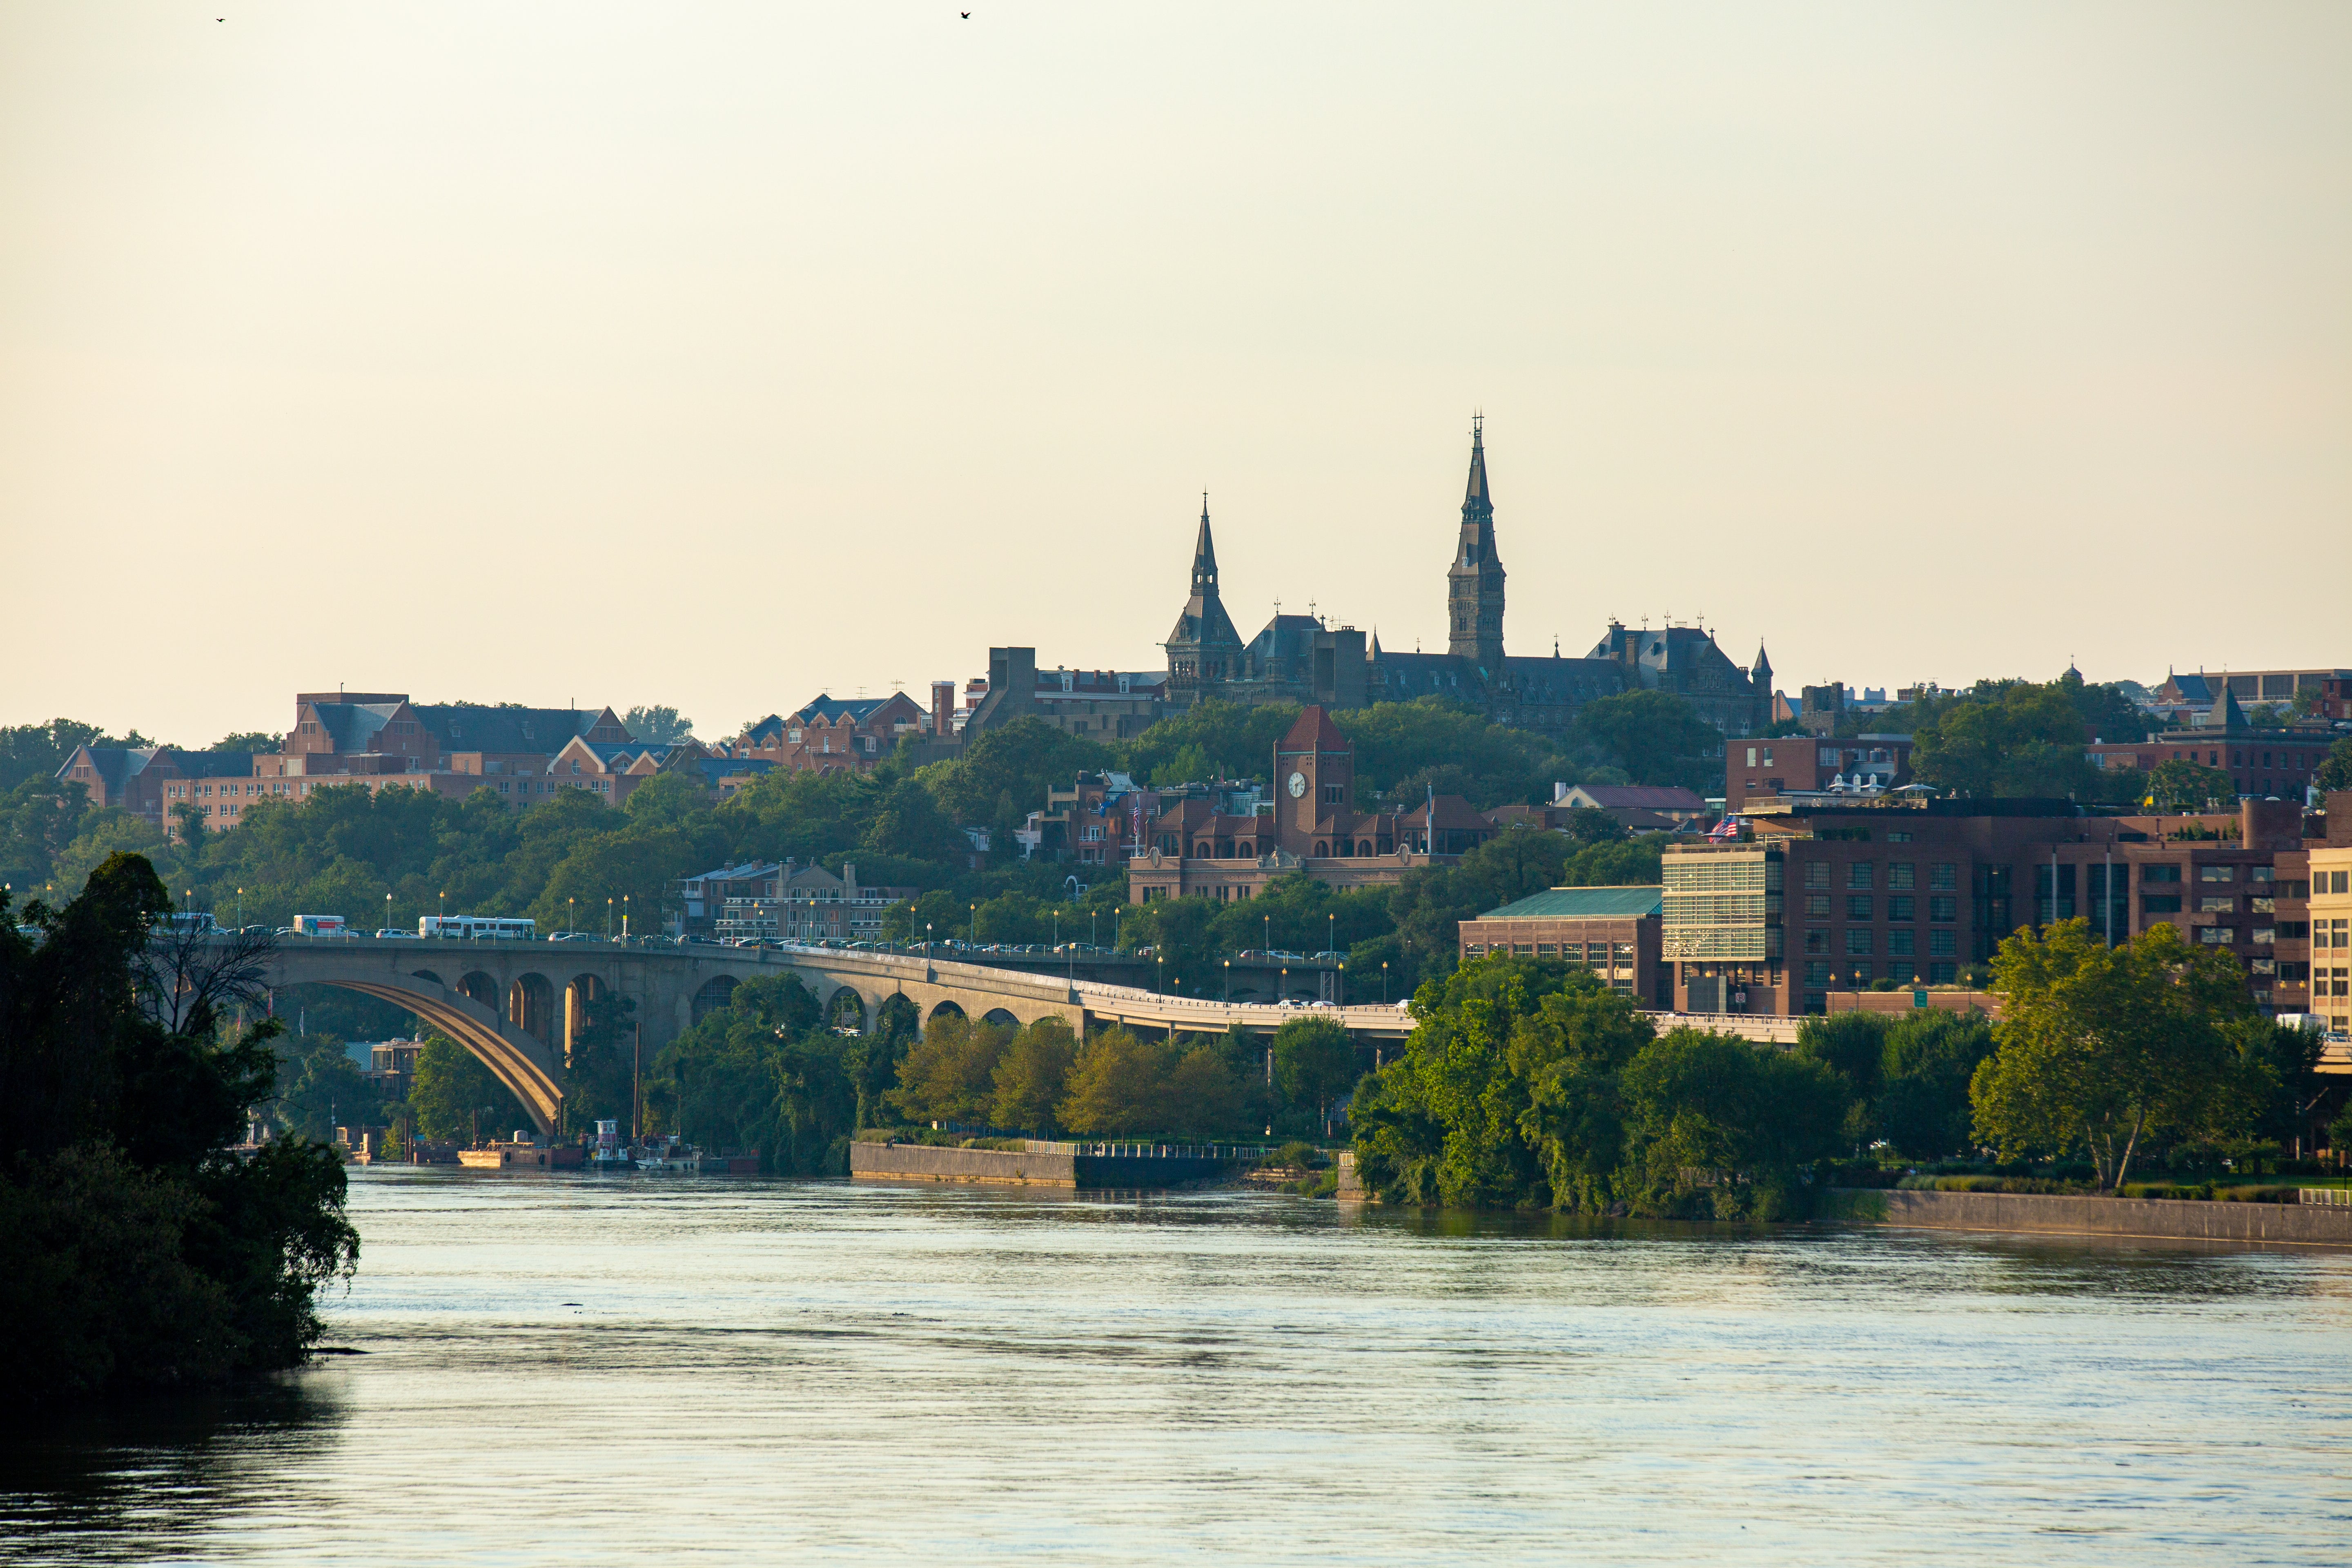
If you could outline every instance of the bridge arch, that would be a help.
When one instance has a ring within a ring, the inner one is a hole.
[[[583,973],[573,976],[564,988],[562,1047],[565,1062],[570,1066],[580,1033],[588,1026],[588,1007],[606,995],[607,987],[600,977],[593,973]]]
[[[530,973],[517,977],[509,987],[506,1014],[509,1021],[534,1037],[543,1041],[554,1038],[555,994],[553,984],[543,974]]]
[[[503,1022],[494,1011],[470,997],[436,984],[408,977],[375,980],[319,977],[315,983],[354,991],[398,1005],[477,1057],[516,1098],[543,1133],[553,1133],[560,1113],[563,1091],[549,1061],[538,1059],[547,1054],[544,1045]]]
[[[504,989],[492,975],[478,970],[466,973],[457,980],[457,990],[462,994],[496,1013],[501,1009],[504,997]]]
[[[844,984],[835,990],[825,1003],[824,1024],[829,1028],[854,1028],[863,1035],[868,1027],[867,1007],[865,998],[855,987]]]
[[[1013,1013],[1002,1007],[990,1009],[984,1016],[982,1022],[1017,1030],[1022,1026],[1021,1022]]]
[[[698,1026],[711,1013],[723,1009],[729,1005],[739,982],[734,975],[719,974],[705,982],[696,992],[691,1000],[691,1021]]]
[[[963,1008],[953,1000],[944,999],[933,1005],[925,1023],[938,1020],[944,1016],[967,1017]]]

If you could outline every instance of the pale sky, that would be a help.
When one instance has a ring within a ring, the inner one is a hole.
[[[810,699],[982,673],[991,644],[1035,645],[1044,665],[1160,668],[1206,488],[1230,611],[1248,637],[1280,601],[1437,649],[1473,409],[1486,411],[1512,652],[1586,651],[1611,616],[1704,618],[1743,664],[1766,639],[1782,688],[2056,673],[2152,679],[2180,667],[2352,666],[2352,5],[2231,4],[1709,5],[557,4],[16,0],[0,26],[0,723],[72,716],[189,743],[290,722],[293,692],[336,687],[551,705],[675,702],[708,738]]]

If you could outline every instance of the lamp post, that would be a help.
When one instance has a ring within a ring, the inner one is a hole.
[[[1270,922],[1270,916],[1262,917],[1263,935],[1262,952],[1271,952]]]
[[[393,928],[393,901],[394,896],[389,890],[385,896],[386,910],[384,924],[386,931]]]
[[[1164,953],[1156,953],[1155,958],[1158,991],[1164,994],[1166,991]]]
[[[1382,961],[1382,1005],[1387,1005],[1389,998],[1388,991],[1389,976],[1389,961]]]
[[[1223,961],[1223,1001],[1230,1005],[1231,996],[1231,989],[1230,985],[1232,961],[1227,959]]]
[[[629,907],[631,895],[625,893],[622,897],[622,936],[625,941],[629,937]]]
[[[576,929],[576,897],[567,897],[567,910],[566,931],[568,934]]]
[[[929,963],[932,956],[932,942],[933,923],[926,921],[926,931],[925,954],[927,968]]]
[[[244,889],[240,887],[236,889],[237,924],[241,929],[244,924],[242,914],[242,898]]]
[[[976,948],[976,918],[977,905],[975,901],[970,905],[970,930],[968,935],[968,943]]]
[[[445,889],[439,893],[439,918],[442,921],[446,921],[446,894]],[[446,931],[436,931],[436,935],[445,935]]]
[[[1277,1002],[1287,1000],[1287,988],[1286,982],[1287,971],[1286,964],[1280,967],[1277,994]]]
[[[1053,942],[1055,948],[1059,949],[1058,928],[1058,920],[1060,911],[1057,908],[1053,910]]]
[[[1327,915],[1327,952],[1336,952],[1336,913]]]
[[[1337,980],[1334,986],[1335,994],[1333,999],[1336,1005],[1343,1007],[1347,1005],[1345,997],[1345,961],[1341,960],[1337,966]]]
[[[607,923],[606,939],[609,943],[613,937],[613,926],[615,900],[608,895]]]

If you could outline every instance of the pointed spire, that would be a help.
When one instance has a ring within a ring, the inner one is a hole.
[[[1204,489],[1202,499],[1203,504],[1196,542],[1195,557],[1192,568],[1192,588],[1195,593],[1215,590],[1217,574],[1207,494]]]
[[[1491,516],[1493,508],[1483,447],[1483,414],[1474,414],[1474,444],[1465,491],[1464,512],[1466,521],[1475,510]]]
[[[2221,727],[2226,733],[2247,728],[2246,717],[2225,674],[2222,679],[2221,700],[2217,710]]]
[[[1759,683],[1769,679],[1773,672],[1763,642],[1759,639],[1759,652],[1750,671],[1752,679]]]

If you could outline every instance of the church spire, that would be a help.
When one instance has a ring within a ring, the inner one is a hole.
[[[1483,443],[1483,415],[1474,416],[1473,445],[1456,551],[1448,571],[1449,654],[1466,659],[1490,679],[1499,676],[1502,668],[1505,574],[1496,548],[1494,514]]]
[[[1204,490],[1192,576],[1192,589],[1196,595],[1204,593],[1214,594],[1217,586],[1217,573],[1207,495]]]

